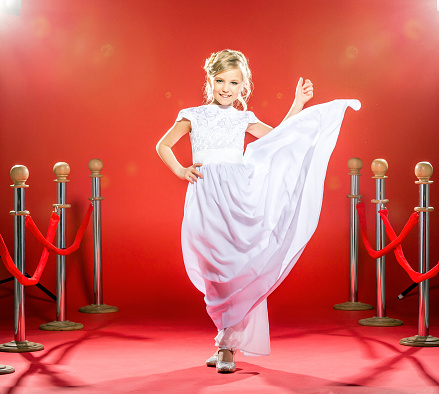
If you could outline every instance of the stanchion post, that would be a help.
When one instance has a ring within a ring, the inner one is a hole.
[[[349,301],[339,304],[334,305],[334,309],[339,310],[357,311],[373,309],[372,305],[363,303],[358,301],[358,214],[356,210],[356,206],[359,202],[361,198],[359,191],[359,181],[360,171],[363,164],[361,159],[357,158],[352,158],[348,160],[348,164],[350,179],[350,194],[347,196],[350,200],[350,270],[349,293]]]
[[[14,210],[9,213],[14,216],[14,258],[15,264],[22,274],[25,275],[25,216],[30,214],[25,209],[25,188],[27,188],[26,182],[29,176],[29,172],[26,166],[17,165],[11,168],[10,174],[14,184],[10,186],[14,189]],[[31,352],[45,349],[42,344],[27,341],[25,333],[25,300],[24,287],[14,278],[14,334],[15,340],[4,344],[0,344],[0,351],[17,353],[22,352]]]
[[[101,196],[101,185],[100,181],[102,176],[101,171],[103,167],[102,161],[98,159],[92,159],[89,163],[89,168],[91,172],[92,184],[92,196],[90,199],[93,204],[93,240],[94,284],[94,303],[80,308],[79,311],[85,313],[107,313],[118,312],[118,307],[107,305],[103,303],[103,292],[102,269],[102,257],[101,226],[101,201],[105,198]]]
[[[418,240],[419,244],[419,253],[418,257],[420,273],[426,273],[429,269],[429,214],[435,209],[429,206],[430,202],[430,178],[433,173],[433,168],[429,162],[419,162],[415,168],[415,174],[418,179],[415,183],[419,185],[419,207],[415,207],[415,211],[419,212],[419,220],[418,224],[419,232]],[[439,347],[439,338],[429,335],[429,279],[419,282],[419,305],[418,328],[418,335],[401,339],[400,344],[408,346],[423,347]]]
[[[29,186],[25,184],[26,179],[21,183],[20,179],[18,183],[14,181],[14,207],[15,211],[10,212],[14,215],[14,243],[15,247],[14,254],[14,260],[17,267],[24,276],[25,272],[25,211],[25,188]],[[25,341],[25,301],[24,286],[14,279],[15,287],[14,320],[15,324],[14,329],[14,333],[15,341],[20,342]]]
[[[73,322],[66,319],[66,256],[61,255],[57,255],[57,300],[56,321],[40,325],[40,330],[51,331],[69,331],[78,330],[83,328],[83,324]],[[66,203],[67,188],[66,186],[69,181],[67,177],[70,173],[70,166],[64,162],[59,162],[54,165],[53,170],[57,178],[53,181],[57,183],[57,203],[53,205],[60,218],[57,230],[57,246],[60,250],[66,248],[66,209],[72,206]]]
[[[372,178],[375,179],[375,197],[372,201],[375,205],[376,229],[376,250],[381,250],[385,245],[385,229],[379,211],[385,208],[385,204],[389,202],[389,200],[385,198],[385,179],[387,178],[386,173],[388,169],[387,161],[383,159],[375,159],[372,163],[371,168],[374,175]],[[402,320],[390,318],[386,316],[385,260],[385,256],[376,259],[377,296],[376,316],[374,317],[360,320],[359,324],[367,326],[378,326],[383,327],[394,326],[398,326],[403,324]]]
[[[100,194],[101,187],[100,182],[102,176],[100,172],[102,168],[98,162],[93,162],[92,168],[90,169],[92,173],[90,176],[92,179],[92,199],[94,207],[93,216],[93,232],[94,276],[94,303],[97,305],[103,305],[103,293],[102,270],[102,248],[101,225],[101,201],[103,198]]]

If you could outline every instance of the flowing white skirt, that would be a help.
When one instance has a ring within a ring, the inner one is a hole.
[[[186,270],[192,282],[205,296],[207,311],[219,331],[216,341],[217,346],[239,349],[250,355],[269,355],[270,347],[266,298],[282,281],[294,266],[317,227],[322,202],[324,181],[328,162],[336,143],[345,111],[348,105],[357,111],[360,107],[359,100],[336,100],[331,102],[310,107],[285,121],[265,136],[248,145],[241,164],[234,160],[223,162],[227,155],[207,155],[200,170],[204,178],[188,186],[182,230],[182,247]]]

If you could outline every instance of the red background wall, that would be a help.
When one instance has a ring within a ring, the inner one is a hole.
[[[0,232],[13,253],[13,220],[7,212],[14,208],[9,169],[16,164],[26,165],[30,172],[25,205],[44,232],[57,193],[52,168],[57,161],[66,161],[71,166],[68,188],[68,244],[72,239],[87,207],[91,186],[87,164],[91,158],[100,158],[104,164],[102,184],[104,302],[124,308],[136,307],[151,315],[179,310],[201,313],[202,297],[187,280],[182,261],[179,235],[186,186],[163,165],[154,150],[158,140],[173,123],[180,108],[202,104],[203,61],[212,52],[227,48],[242,50],[250,60],[256,86],[249,106],[262,121],[274,126],[280,122],[293,100],[294,88],[300,76],[312,79],[316,91],[312,105],[338,98],[359,98],[364,106],[358,113],[347,112],[340,138],[329,165],[320,224],[301,259],[286,282],[271,296],[270,308],[275,313],[285,307],[327,306],[348,300],[349,244],[349,179],[346,161],[351,157],[361,157],[364,163],[360,183],[372,232],[373,226],[373,183],[369,164],[379,156],[390,162],[386,190],[391,219],[398,233],[418,202],[413,170],[418,161],[430,161],[434,166],[438,164],[439,86],[439,13],[434,0],[305,1],[191,1],[23,0],[20,17],[0,12]],[[68,306],[74,309],[93,301],[91,225],[81,250],[68,258]],[[375,263],[360,249],[360,300],[375,304]],[[388,315],[398,293],[411,283],[408,277],[397,265],[393,256],[387,258]],[[434,265],[439,258],[439,213],[431,214],[431,260]],[[27,234],[26,271],[33,272],[42,248]],[[417,267],[417,236],[414,232],[403,246],[408,258]],[[55,292],[55,260],[52,256],[41,282]],[[189,141],[185,138],[175,149],[183,164],[191,160]],[[432,319],[438,312],[437,279],[431,280]],[[12,284],[0,285],[3,306],[11,304]],[[439,207],[438,185],[432,184],[431,205]],[[10,275],[0,266],[0,279]],[[31,288],[29,294],[40,294]]]

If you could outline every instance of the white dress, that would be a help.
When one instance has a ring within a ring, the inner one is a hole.
[[[239,349],[247,355],[268,355],[270,351],[269,331],[266,298],[283,280],[297,261],[316,228],[320,214],[327,164],[336,143],[345,111],[348,105],[358,111],[360,104],[359,100],[337,100],[310,107],[285,121],[265,136],[248,145],[243,156],[245,132],[249,124],[259,122],[251,111],[239,111],[232,107],[209,105],[185,109],[178,114],[177,121],[184,118],[190,120],[192,130],[190,134],[194,162],[204,164],[199,168],[204,177],[189,185],[186,196],[181,238],[185,267],[192,282],[205,296],[207,311],[219,331],[216,341],[216,346]]]

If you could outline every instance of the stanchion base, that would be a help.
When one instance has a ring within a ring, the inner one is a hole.
[[[352,311],[358,311],[369,310],[374,309],[372,305],[360,302],[351,302],[347,302],[338,304],[335,304],[333,308],[337,310]]]
[[[0,344],[0,351],[3,352],[17,353],[32,352],[41,350],[45,349],[43,345],[38,343],[30,342],[26,340],[27,341],[12,341],[4,344]]]
[[[359,324],[362,325],[366,326],[383,327],[391,327],[403,325],[403,321],[400,320],[387,317],[371,317],[373,318],[368,318],[359,320]]]
[[[404,338],[400,340],[400,344],[405,346],[422,347],[439,347],[439,338],[431,336],[432,335],[426,336],[421,336],[415,335],[415,336]]]
[[[4,365],[0,365],[0,375],[5,374],[9,374],[15,372],[15,369],[11,366]]]
[[[93,313],[97,314],[110,313],[118,312],[118,308],[115,306],[111,306],[104,304],[99,304],[101,305],[96,304],[93,304],[79,308],[79,312],[86,313]]]
[[[70,331],[83,329],[83,324],[79,323],[77,323],[66,320],[67,321],[54,321],[49,323],[43,324],[38,327],[42,330],[49,331]]]

